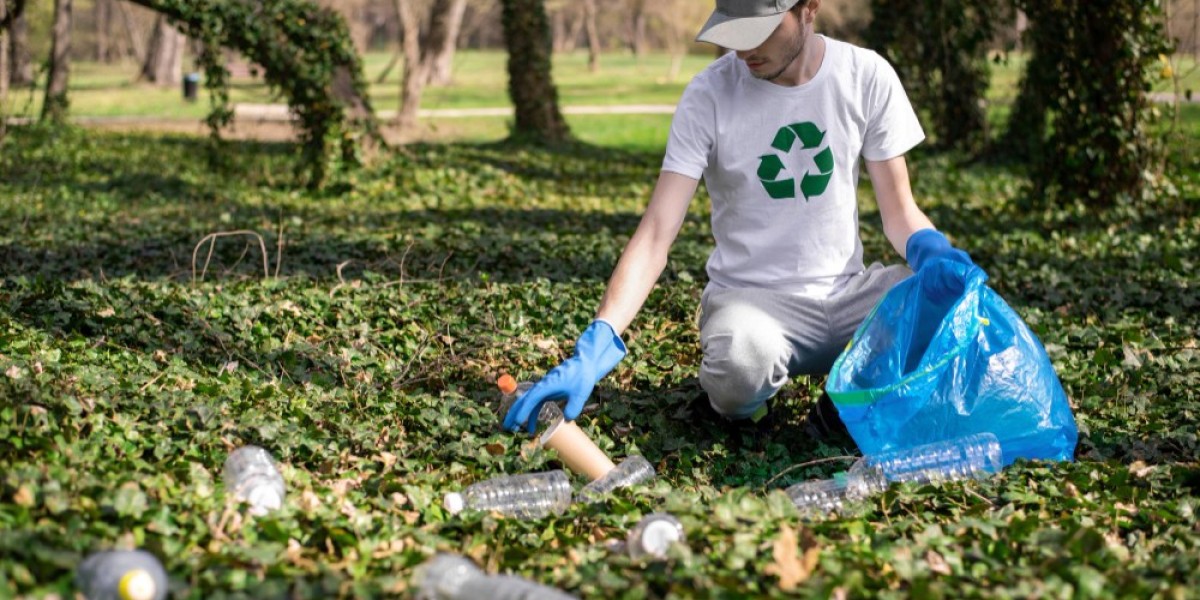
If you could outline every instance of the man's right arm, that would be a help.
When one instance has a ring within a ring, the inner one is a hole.
[[[504,418],[503,428],[515,431],[525,425],[531,434],[535,429],[540,407],[544,402],[566,400],[563,412],[566,419],[573,420],[580,414],[597,381],[611,371],[627,352],[620,336],[641,307],[665,266],[670,248],[680,228],[699,180],[672,172],[662,171],[647,208],[637,229],[622,253],[602,300],[596,319],[582,334],[576,343],[574,355],[552,370],[513,404]]]
[[[671,171],[662,171],[657,182],[646,210],[635,232],[624,249],[606,289],[596,317],[609,322],[618,336],[626,329],[642,306],[666,265],[670,249],[680,229],[698,185],[698,180]]]

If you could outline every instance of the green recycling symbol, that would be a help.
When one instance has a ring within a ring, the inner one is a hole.
[[[757,174],[768,195],[774,199],[783,199],[796,198],[797,188],[794,178],[780,178],[781,173],[787,170],[779,154],[772,153],[761,156]],[[801,150],[814,150],[820,147],[826,134],[810,121],[788,125],[779,129],[771,145],[775,149],[785,154],[790,153],[799,139]],[[819,173],[805,172],[799,184],[799,189],[806,201],[825,192],[827,188],[834,169],[834,158],[830,147],[826,146],[813,157]]]

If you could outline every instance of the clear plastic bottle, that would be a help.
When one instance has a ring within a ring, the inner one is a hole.
[[[519,398],[533,386],[534,382],[530,381],[517,382],[510,374],[503,374],[497,379],[496,384],[501,394],[501,398],[497,410],[497,414],[501,421],[502,421],[514,403]],[[553,403],[545,403],[539,415],[539,421],[547,421],[546,408]]]
[[[76,589],[88,600],[164,600],[168,592],[168,579],[164,568],[154,555],[144,550],[113,550],[95,553],[86,558],[79,566],[75,575]]]
[[[285,483],[271,455],[265,450],[257,446],[246,446],[238,449],[229,455],[224,465],[223,476],[226,487],[239,499],[249,504],[251,514],[259,516],[281,507],[286,493]]]
[[[877,485],[898,482],[933,483],[971,478],[984,478],[999,472],[1003,467],[1003,456],[999,440],[994,434],[986,432],[911,448],[865,456],[851,467],[850,474],[860,476],[870,484]]]
[[[537,382],[535,381],[516,381],[510,374],[503,374],[497,380],[496,384],[501,393],[501,398],[498,409],[498,416],[503,420],[511,406]],[[545,428],[564,418],[560,407],[555,402],[545,402],[539,411],[538,420],[539,428]]]
[[[866,496],[868,491],[859,478],[853,479],[845,472],[836,474],[833,478],[805,481],[788,487],[785,492],[802,514],[822,514],[841,511],[847,504]]]
[[[587,484],[580,491],[577,498],[581,501],[597,501],[604,495],[616,489],[643,483],[656,477],[654,467],[643,457],[638,455],[630,455],[603,477]]]
[[[784,490],[803,514],[823,514],[840,510],[848,504],[885,490],[890,483],[935,483],[971,478],[983,478],[1000,471],[1003,466],[1002,449],[996,436],[990,433],[981,433],[950,440],[894,451],[865,456],[856,461],[847,472],[837,474],[831,479],[805,481]]]
[[[467,558],[450,554],[438,554],[416,569],[417,600],[568,600],[575,597],[561,591],[514,576],[504,575],[487,575]]]
[[[625,549],[632,558],[651,557],[657,559],[666,558],[667,552],[672,544],[684,542],[686,537],[682,524],[677,518],[667,513],[651,513],[643,518],[628,534],[625,545]]]
[[[467,508],[483,511],[495,511],[507,516],[524,519],[535,519],[564,512],[571,503],[572,490],[567,473],[563,469],[544,472],[521,474],[496,478],[472,484],[460,492],[450,492],[445,495],[443,505],[452,514],[456,514]]]

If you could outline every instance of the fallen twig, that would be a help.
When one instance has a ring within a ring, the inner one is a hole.
[[[256,232],[248,230],[238,230],[236,231],[210,233],[200,240],[194,248],[192,256],[192,284],[197,283],[196,270],[197,255],[201,246],[206,242],[211,241],[209,250],[199,278],[202,281],[207,271],[218,238],[236,236],[250,236],[257,239],[262,253],[264,279],[270,277],[267,251],[262,236]]]
[[[797,469],[824,463],[843,461],[851,461],[860,458],[856,456],[837,456],[813,460],[791,466],[778,473],[766,482],[766,487],[787,473]]]

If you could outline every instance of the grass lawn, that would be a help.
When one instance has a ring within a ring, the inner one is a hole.
[[[588,72],[586,52],[555,56],[554,74],[562,105],[655,104],[674,104],[690,78],[711,61],[711,56],[687,56],[677,78],[668,80],[670,57],[664,54],[649,55],[640,60],[625,54],[604,55],[599,73]],[[108,65],[92,62],[74,62],[72,66],[70,99],[72,116],[152,116],[168,118],[203,118],[209,109],[206,95],[201,88],[201,102],[185,103],[177,87],[161,88],[136,81],[137,65],[130,63]],[[506,54],[501,52],[466,51],[456,54],[455,83],[447,87],[426,87],[421,107],[431,109],[499,107],[511,106],[507,93]],[[372,102],[378,111],[398,109],[402,67],[397,66],[381,84],[377,78],[386,68],[390,54],[370,53],[365,56],[364,74],[369,83]],[[236,103],[284,102],[284,98],[276,97],[260,78],[234,77],[231,87],[231,100]],[[10,114],[28,116],[40,114],[41,89],[13,90]]]
[[[437,550],[465,554],[489,571],[517,574],[589,598],[884,597],[1188,598],[1200,587],[1200,505],[1200,293],[1195,276],[1200,249],[1200,110],[1186,106],[1171,147],[1173,189],[1114,209],[1030,209],[1021,172],[918,152],[911,156],[915,194],[931,217],[990,274],[990,282],[1046,343],[1081,427],[1076,463],[1019,463],[988,480],[932,486],[900,485],[837,518],[803,521],[780,490],[791,483],[834,474],[857,451],[850,440],[814,443],[798,423],[823,382],[800,377],[772,402],[773,422],[763,429],[731,428],[690,414],[700,356],[695,319],[711,237],[707,196],[694,200],[662,278],[626,336],[631,354],[599,385],[580,424],[614,459],[640,453],[656,465],[657,480],[556,517],[526,522],[469,512],[451,517],[439,506],[443,494],[491,476],[560,467],[556,457],[496,428],[494,379],[503,371],[528,379],[558,364],[591,318],[616,259],[637,223],[657,173],[669,118],[660,116],[570,117],[583,144],[554,152],[502,145],[503,119],[449,120],[437,124],[454,143],[410,145],[315,193],[295,186],[296,152],[282,143],[230,142],[219,165],[209,164],[205,140],[182,136],[16,127],[0,148],[0,597],[71,597],[71,572],[84,554],[113,546],[146,548],[164,560],[176,598],[407,597],[414,569]],[[268,448],[282,464],[289,492],[284,510],[254,519],[224,494],[219,471],[229,450],[249,442]],[[683,521],[689,539],[664,563],[644,564],[603,548],[653,511],[670,511]],[[866,184],[861,209],[866,259],[896,262]],[[612,74],[639,103],[683,82],[648,91],[661,67],[648,67],[642,81]],[[493,56],[465,56],[482,79],[498,68]],[[200,243],[208,234],[239,231],[211,247]]]

